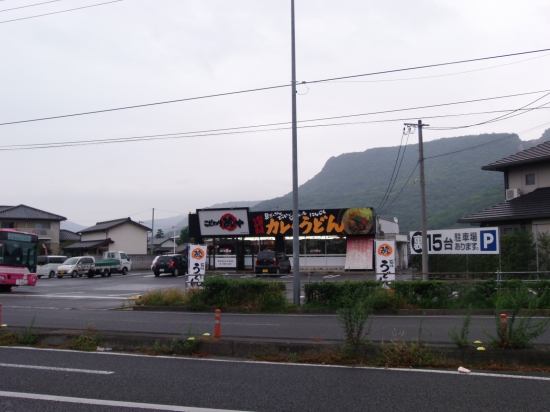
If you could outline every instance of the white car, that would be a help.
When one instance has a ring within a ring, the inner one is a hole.
[[[57,278],[61,278],[66,275],[70,275],[72,277],[80,277],[85,274],[87,274],[91,271],[93,272],[95,264],[95,258],[88,256],[83,257],[72,257],[68,259],[61,265],[57,267],[56,274]]]

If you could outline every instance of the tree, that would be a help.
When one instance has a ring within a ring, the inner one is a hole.
[[[181,230],[180,235],[178,239],[178,243],[180,244],[187,243],[193,243],[194,241],[194,239],[190,237],[189,236],[189,227],[187,226]]]
[[[155,237],[156,238],[161,238],[165,237],[165,235],[162,229],[158,229],[156,234]]]
[[[540,269],[548,271],[550,268],[550,236],[547,231],[542,233],[539,233],[538,238],[539,265]]]

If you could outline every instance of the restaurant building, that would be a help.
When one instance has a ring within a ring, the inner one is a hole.
[[[398,269],[407,266],[408,258],[407,239],[405,235],[399,235],[398,223],[383,221],[376,217],[371,207],[360,208],[299,210],[300,220],[300,267],[313,269],[356,270],[372,270],[374,263],[374,240],[381,238],[395,240],[397,247],[396,265]],[[208,245],[209,269],[232,270],[253,269],[255,257],[260,250],[272,250],[285,253],[292,259],[293,216],[292,211],[251,211],[247,208],[199,209],[193,214],[189,214],[189,235],[194,238],[196,243]]]

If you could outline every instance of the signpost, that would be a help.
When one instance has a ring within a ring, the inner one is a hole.
[[[204,277],[206,268],[207,247],[203,245],[188,245],[188,273],[186,277],[186,288],[201,288],[204,281]]]
[[[376,267],[377,279],[380,281],[395,281],[395,241],[375,240],[376,260]]]
[[[500,254],[499,235],[498,227],[488,227],[486,228],[471,228],[455,229],[433,230],[428,231],[427,236],[427,250],[428,254]],[[417,255],[422,254],[422,234],[420,231],[410,232],[411,255]]]

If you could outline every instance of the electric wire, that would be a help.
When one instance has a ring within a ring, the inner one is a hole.
[[[406,133],[405,134],[406,127],[403,127],[402,134],[399,146],[398,151],[394,165],[390,179],[384,195],[379,204],[375,209],[379,209],[384,204],[386,200],[396,171],[400,156],[402,145],[403,147],[403,139]]]
[[[15,121],[0,123],[1,126],[16,124],[43,121],[57,119],[80,116],[102,113],[132,109],[168,104],[179,102],[198,100],[210,98],[234,95],[285,88],[292,86],[292,84],[285,84],[283,85],[269,86],[257,88],[221,93],[157,102],[134,105],[76,113],[38,118]],[[310,81],[303,81],[299,84],[314,84],[346,79],[370,76],[407,71],[417,70],[435,67],[440,67],[449,65],[460,64],[493,59],[550,51],[550,48],[516,53],[464,60],[404,68],[346,76]],[[100,4],[106,4],[121,1],[123,0],[116,0],[111,2]]]
[[[122,0],[114,0],[106,2],[76,8],[63,10],[54,12],[46,13],[38,15],[31,16],[14,19],[8,20],[0,21],[0,24],[29,19],[51,15],[69,12],[72,11],[95,7],[109,4],[124,1]]]
[[[29,5],[16,7],[13,8],[0,10],[0,12],[2,12],[14,10],[31,7],[37,6],[49,3],[58,2],[62,0],[51,0],[45,2],[37,3]]]
[[[418,166],[419,162],[417,161],[415,166],[407,179],[406,179],[404,184],[399,192],[392,201],[387,207],[387,209],[389,209],[401,194],[407,185],[409,183],[412,176],[416,170]]]
[[[507,135],[507,136],[487,142],[482,143],[477,145],[462,149],[437,155],[426,157],[424,158],[425,160],[432,159],[462,152],[474,149],[483,146],[498,142],[504,140],[508,139],[514,136],[515,135]]]
[[[544,98],[550,95],[550,91],[544,95],[525,105],[519,108],[514,110],[510,113],[502,115],[484,122],[477,123],[468,125],[447,127],[439,127],[427,126],[424,128],[431,130],[453,130],[473,127],[483,125],[510,118],[525,114],[533,110],[538,109],[550,104],[550,102],[543,103],[543,104],[536,107],[531,108],[527,108],[527,107]]]
[[[184,132],[164,134],[149,135],[120,138],[103,139],[72,141],[8,145],[0,146],[0,151],[24,150],[79,146],[83,146],[116,143],[123,143],[189,138],[224,136],[229,135],[279,131],[284,130],[290,130],[290,127],[282,127],[267,129],[234,131],[235,128],[219,129],[207,131]],[[348,126],[362,124],[366,124],[396,122],[400,122],[415,119],[415,117],[409,117],[407,118],[402,118],[353,122],[297,126],[301,129],[308,129],[322,127],[329,127]],[[423,116],[424,119],[453,117],[485,114],[499,112],[503,112],[504,110],[498,111],[480,112],[457,114],[453,114],[430,116]],[[513,110],[507,110],[504,112],[510,112]],[[245,126],[244,130],[251,126]],[[219,132],[226,130],[228,132]]]
[[[398,168],[394,179],[386,199],[382,205],[382,207],[383,207],[391,195],[401,168],[401,167],[405,154],[408,144],[408,140],[411,133],[411,128],[409,125],[407,132],[407,136],[405,144]]]
[[[545,57],[550,56],[550,54],[544,55],[522,60],[515,62],[496,65],[478,69],[449,73],[437,75],[426,76],[407,78],[389,79],[373,80],[367,80],[335,81],[330,83],[367,83],[390,82],[403,81],[418,80],[436,78],[441,77],[445,77],[476,72],[483,71],[506,66],[513,65],[521,63],[532,60],[539,59]]]

